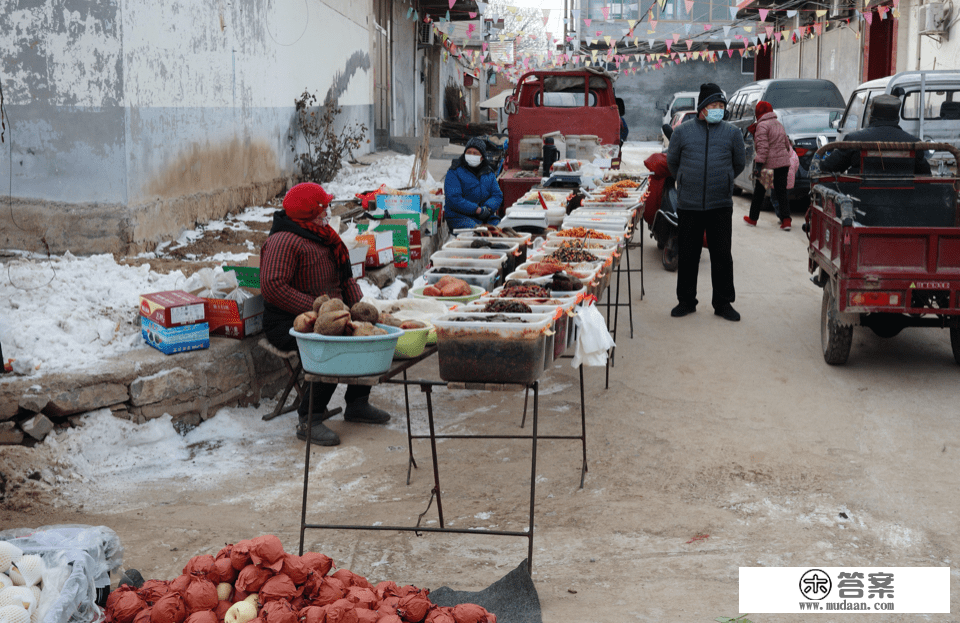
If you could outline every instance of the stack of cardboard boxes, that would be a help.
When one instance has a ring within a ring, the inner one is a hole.
[[[407,267],[410,260],[422,259],[422,236],[436,234],[443,201],[434,201],[424,202],[423,194],[381,194],[376,197],[377,208],[387,213],[391,217],[358,224],[358,228],[361,233],[356,239],[361,243],[369,246],[365,264],[369,269],[384,266],[392,262],[398,267]]]

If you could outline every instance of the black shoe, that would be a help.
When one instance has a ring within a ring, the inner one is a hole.
[[[714,310],[715,315],[719,316],[729,321],[735,322],[740,321],[741,317],[739,313],[729,304],[718,308]]]
[[[311,431],[310,440],[312,444],[323,446],[335,446],[340,444],[340,438],[336,433],[321,423],[315,423]],[[303,441],[307,440],[306,429],[306,425],[297,425],[296,434],[297,438]]]
[[[686,303],[681,302],[671,310],[671,317],[682,317],[695,312],[696,310],[696,305],[693,305]]]
[[[349,422],[358,423],[379,424],[383,424],[389,421],[391,417],[390,414],[374,406],[370,405],[367,398],[360,398],[348,404],[344,413],[344,419]]]
[[[326,409],[321,413],[317,414],[315,413],[313,418],[314,424],[322,422],[338,414],[343,410],[339,407],[332,410]],[[298,410],[299,426],[306,426],[308,418],[305,407],[303,413]]]

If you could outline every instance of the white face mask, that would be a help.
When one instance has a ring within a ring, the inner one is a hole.
[[[476,167],[480,165],[483,159],[481,155],[474,155],[465,155],[465,160],[468,165],[472,167]]]

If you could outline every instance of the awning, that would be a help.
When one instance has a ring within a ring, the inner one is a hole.
[[[503,108],[507,98],[509,96],[513,93],[513,90],[508,89],[479,104],[479,108],[486,109],[490,109]]]

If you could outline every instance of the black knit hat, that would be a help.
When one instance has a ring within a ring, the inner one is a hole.
[[[872,101],[872,108],[870,116],[871,122],[875,120],[880,121],[889,121],[898,122],[900,114],[901,102],[896,96],[884,94],[874,97]]]
[[[713,83],[701,83],[697,107],[698,112],[711,103],[719,101],[726,104],[727,102],[722,90],[719,86]]]

